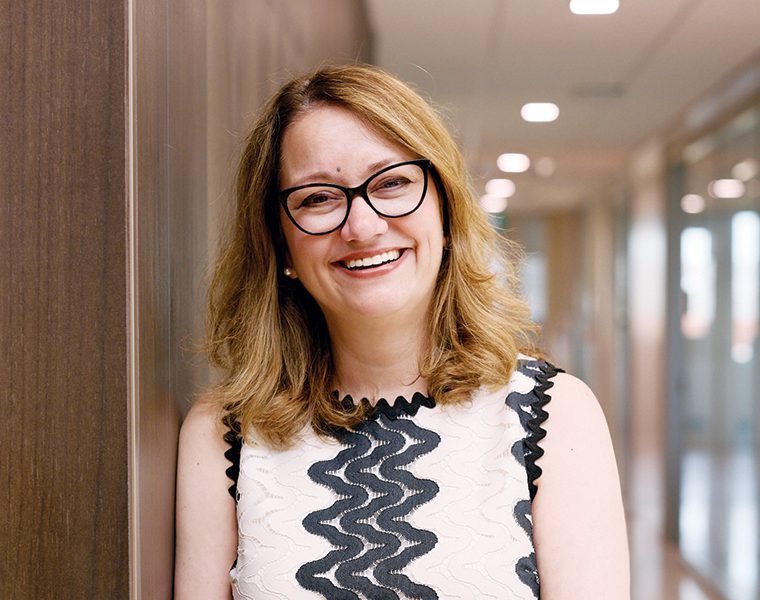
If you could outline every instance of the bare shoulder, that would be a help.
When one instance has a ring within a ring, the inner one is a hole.
[[[549,415],[543,425],[547,436],[539,443],[545,454],[537,461],[542,471],[533,505],[534,537],[543,598],[551,600],[594,597],[625,600],[629,599],[629,572],[626,528],[618,473],[613,447],[605,417],[597,398],[584,382],[568,374],[559,373],[552,380],[553,386],[547,390],[550,400],[544,409]]]
[[[537,461],[543,472],[537,483],[538,487],[537,501],[542,500],[557,490],[564,488],[580,488],[592,490],[598,487],[600,478],[619,487],[618,477],[613,448],[606,419],[597,398],[585,383],[572,375],[560,372],[552,380],[553,386],[547,390],[550,400],[545,408],[549,418],[542,424],[547,436],[539,443],[545,454]]]
[[[237,540],[237,527],[234,500],[227,490],[232,482],[227,478],[226,470],[230,465],[224,454],[229,447],[224,438],[224,431],[217,403],[202,398],[194,404],[184,420],[180,433],[178,460],[176,518],[175,598],[179,600],[230,599],[229,570],[235,559]]]
[[[218,494],[232,483],[226,477],[226,469],[229,465],[225,453],[231,447],[225,440],[225,430],[221,417],[221,412],[218,404],[207,398],[201,398],[190,409],[180,429],[178,465],[178,482],[192,489],[197,488],[207,489],[210,483]]]
[[[599,445],[612,448],[606,419],[599,402],[589,387],[581,379],[560,371],[552,380],[553,385],[547,392],[551,401],[544,407],[549,416],[544,426],[548,436],[542,446],[549,445],[568,452],[588,450],[592,446],[597,450]],[[553,457],[561,456],[554,452]]]
[[[221,418],[221,412],[218,404],[210,397],[201,397],[191,407],[182,424],[180,432],[180,444],[193,446],[209,446],[217,448],[227,447],[223,438],[225,433]]]

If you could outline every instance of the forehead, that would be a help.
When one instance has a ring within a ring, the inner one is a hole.
[[[413,159],[414,155],[399,144],[389,139],[348,109],[332,105],[318,105],[290,124],[283,137],[281,149],[280,168],[281,186],[288,187],[327,177],[331,179],[350,182],[368,175],[369,166],[382,162],[389,163]]]

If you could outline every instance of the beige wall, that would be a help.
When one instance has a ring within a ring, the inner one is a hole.
[[[625,460],[627,453],[626,394],[622,392],[626,377],[625,369],[619,368],[619,364],[626,361],[624,336],[625,332],[621,324],[615,280],[620,265],[614,263],[620,242],[615,220],[620,217],[622,196],[612,188],[601,193],[574,210],[527,218],[543,222],[544,241],[540,250],[546,254],[546,318],[543,329],[543,344],[551,359],[558,365],[585,380],[598,398],[608,420],[621,471],[625,471]],[[522,242],[520,230],[528,221],[516,219],[516,238]]]
[[[625,274],[626,264],[625,240],[617,239],[624,234],[624,228],[617,225],[615,221],[625,217],[622,203],[625,199],[617,188],[609,188],[585,206],[583,227],[585,278],[585,339],[588,344],[587,359],[588,365],[584,372],[605,413],[615,447],[621,479],[625,480],[628,469],[629,450],[628,413],[628,393],[625,388],[629,381],[627,365],[627,326],[620,321],[626,318],[625,303],[617,286],[618,279]]]
[[[666,280],[667,272],[666,242],[667,164],[663,146],[655,139],[638,149],[631,164],[630,175],[631,188],[629,242],[629,307],[631,404],[634,409],[631,416],[633,451],[643,462],[661,460],[664,455],[665,411]]]
[[[628,249],[629,257],[628,290],[630,346],[630,424],[631,456],[628,504],[632,554],[634,565],[651,576],[634,578],[634,597],[643,598],[656,597],[662,586],[663,547],[662,543],[665,494],[664,485],[666,453],[666,384],[665,375],[666,341],[667,254],[666,249],[667,164],[663,145],[657,140],[651,140],[637,149],[630,164],[629,174],[630,190],[630,219]]]
[[[129,179],[133,190],[129,208],[132,227],[130,236],[131,326],[131,412],[130,461],[132,598],[169,598],[172,589],[174,481],[178,427],[195,394],[210,378],[202,356],[194,349],[202,339],[204,298],[209,260],[214,255],[221,223],[229,212],[231,179],[246,127],[262,102],[285,77],[324,63],[368,58],[370,38],[361,2],[349,0],[304,1],[226,0],[203,2],[133,0],[131,6],[130,46],[133,58],[130,74],[132,119],[129,126],[132,145]]]
[[[579,211],[572,211],[546,217],[545,249],[547,265],[547,317],[543,331],[544,340],[553,358],[559,365],[571,372],[578,374],[582,367],[578,351],[578,340],[582,332],[582,323],[579,317],[581,311],[582,277],[582,257],[583,253],[582,220]]]

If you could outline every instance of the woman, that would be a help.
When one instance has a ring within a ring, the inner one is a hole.
[[[628,598],[628,566],[624,520],[615,462],[606,425],[596,399],[580,381],[521,351],[530,348],[533,330],[500,245],[469,191],[462,156],[436,114],[414,91],[390,76],[367,66],[325,68],[289,83],[268,103],[249,136],[237,177],[237,214],[210,290],[209,356],[226,373],[222,383],[192,408],[181,430],[178,475],[176,598],[252,598],[538,598],[546,599]]]

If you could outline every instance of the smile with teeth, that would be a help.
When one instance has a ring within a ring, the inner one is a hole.
[[[392,262],[394,262],[399,259],[401,254],[399,250],[391,250],[373,256],[356,259],[347,260],[342,263],[347,269],[352,270],[365,269]]]

